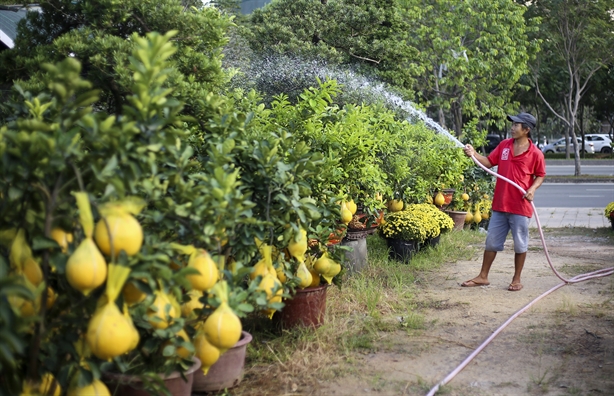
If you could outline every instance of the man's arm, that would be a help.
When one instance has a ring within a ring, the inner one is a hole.
[[[541,185],[546,177],[541,176],[543,177],[536,177],[532,185],[528,188],[526,193],[523,198],[527,199],[529,201],[533,201],[535,192]]]
[[[492,168],[493,165],[490,162],[487,157],[481,155],[476,152],[472,145],[468,144],[463,149],[465,153],[468,157],[475,156],[476,159],[483,165],[488,168]]]

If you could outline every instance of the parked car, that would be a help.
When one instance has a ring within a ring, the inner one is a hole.
[[[542,148],[542,152],[547,154],[548,153],[558,153],[565,152],[566,148],[566,144],[565,138],[561,138],[552,143],[546,145]],[[586,141],[584,147],[586,152],[591,154],[595,153],[595,149],[593,143]],[[585,152],[582,148],[582,140],[578,137],[576,137],[579,147],[580,153]]]
[[[484,147],[485,152],[488,154],[494,150],[502,140],[506,139],[505,137],[503,138],[496,134],[488,134],[486,137],[487,143]]]
[[[595,152],[608,153],[612,153],[612,141],[609,135],[605,134],[585,134],[585,140],[591,142],[594,146]]]

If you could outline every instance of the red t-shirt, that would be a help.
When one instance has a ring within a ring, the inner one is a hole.
[[[505,139],[489,154],[488,159],[493,166],[498,166],[498,174],[507,178],[515,182],[526,191],[533,183],[535,177],[543,177],[546,175],[545,168],[545,162],[543,154],[532,142],[528,150],[517,156],[513,156],[513,145],[514,139]],[[511,184],[497,177],[492,204],[492,210],[503,212],[522,215],[528,217],[532,217],[533,212],[531,203],[528,200],[524,199],[521,191]]]

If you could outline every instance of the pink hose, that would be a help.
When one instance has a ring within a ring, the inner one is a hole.
[[[552,288],[539,296],[513,315],[490,335],[484,342],[447,376],[430,390],[427,396],[432,396],[444,385],[450,381],[464,368],[506,327],[515,319],[537,302],[547,295],[564,286],[570,283],[576,283],[596,278],[612,275],[614,272],[614,267],[607,268],[576,276],[570,279],[564,278],[554,267],[550,258],[539,219],[533,202],[531,202],[533,209],[535,218],[546,257],[551,269],[557,277],[564,282]],[[474,162],[488,173],[498,178],[502,179],[516,187],[525,195],[526,191],[516,183],[490,170],[483,165],[473,156],[472,157]]]

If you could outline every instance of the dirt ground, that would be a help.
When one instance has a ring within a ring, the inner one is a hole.
[[[498,254],[490,274],[491,285],[486,287],[460,288],[460,283],[477,275],[482,257],[450,264],[419,279],[417,294],[421,313],[426,317],[425,329],[389,332],[383,333],[375,351],[357,357],[353,365],[359,369],[332,381],[323,381],[314,395],[426,395],[431,387],[440,382],[511,316],[534,299],[561,282],[552,272],[543,253],[537,233],[532,238],[522,280],[524,287],[519,293],[506,291],[513,275],[513,251],[510,241],[504,252]],[[465,368],[438,393],[450,395],[614,395],[614,278],[610,276],[563,287],[542,299],[508,326]],[[589,230],[582,235],[564,230],[549,230],[546,242],[555,267],[565,277],[614,266],[614,245]]]

